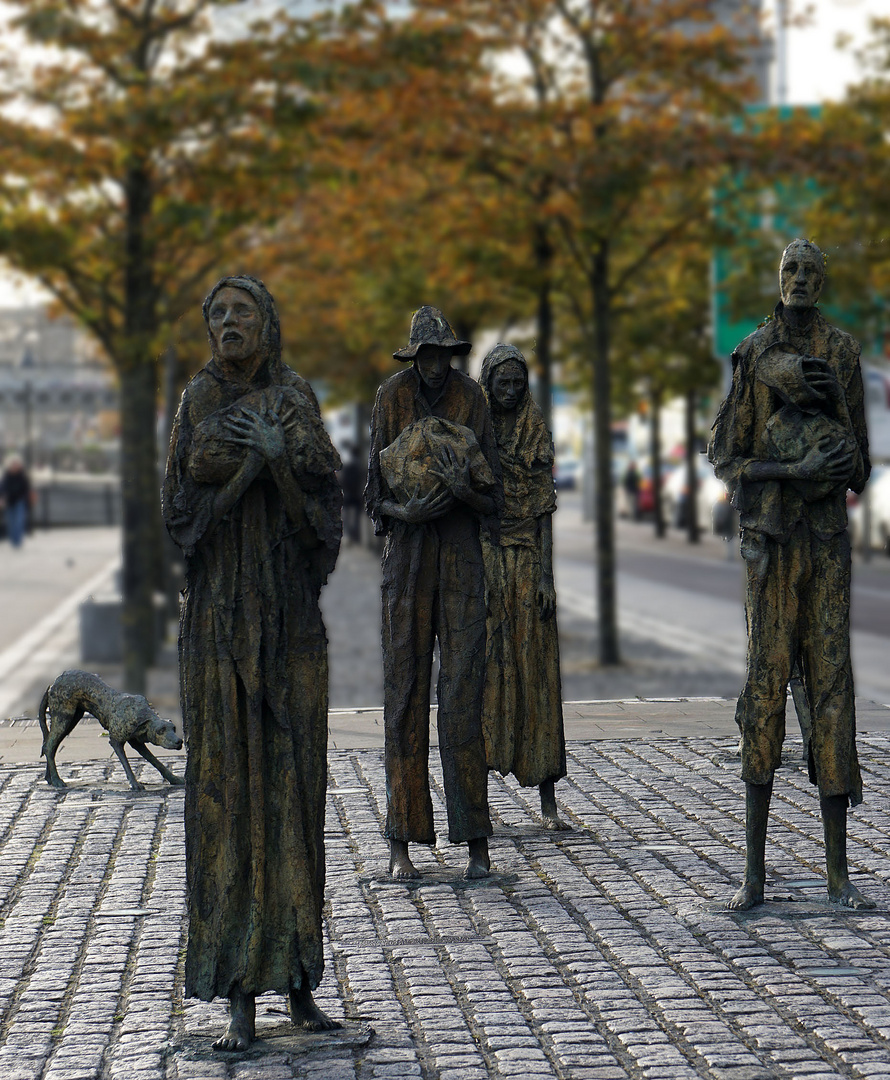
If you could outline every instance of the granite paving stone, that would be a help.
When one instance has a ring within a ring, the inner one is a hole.
[[[849,813],[853,878],[879,903],[875,912],[851,912],[828,905],[823,890],[799,885],[825,876],[818,801],[794,752],[776,777],[767,853],[767,904],[746,914],[721,910],[742,876],[744,860],[744,791],[732,738],[601,739],[568,744],[569,778],[556,786],[560,808],[574,828],[563,834],[541,832],[534,792],[491,774],[493,875],[475,883],[462,879],[466,849],[446,843],[418,851],[419,881],[394,883],[386,877],[385,788],[379,749],[331,751],[327,818],[326,973],[316,998],[346,1028],[331,1036],[298,1035],[288,1026],[284,1000],[268,994],[258,1003],[263,1039],[247,1055],[214,1055],[209,1041],[225,1022],[224,1002],[206,1004],[182,999],[185,900],[182,790],[163,785],[134,762],[147,791],[129,792],[105,763],[86,761],[65,766],[72,785],[63,793],[49,790],[38,771],[0,764],[0,1080],[358,1080],[417,1077],[423,1080],[497,1080],[508,1077],[572,1080],[747,1080],[890,1077],[890,735],[877,733],[859,740],[867,802]],[[431,764],[436,832],[447,836],[440,767]]]

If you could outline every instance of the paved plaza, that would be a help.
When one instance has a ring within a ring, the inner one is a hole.
[[[225,1025],[225,1002],[184,1001],[185,888],[182,790],[165,785],[150,765],[132,762],[146,789],[132,792],[99,724],[86,717],[60,748],[59,771],[71,786],[61,793],[45,784],[35,709],[47,677],[77,663],[76,599],[111,584],[113,538],[106,535],[95,552],[62,559],[52,537],[39,538],[15,571],[30,613],[0,648],[0,921],[0,1080],[312,1080],[544,1078],[618,1080],[890,1078],[890,707],[861,699],[856,703],[866,802],[850,813],[850,861],[853,880],[879,904],[875,911],[851,912],[826,903],[819,803],[801,765],[800,738],[788,738],[785,764],[777,776],[769,835],[767,903],[747,914],[721,910],[741,880],[744,858],[744,786],[740,779],[732,694],[739,676],[671,640],[655,643],[624,633],[625,665],[613,674],[588,663],[597,628],[567,603],[562,623],[569,694],[591,688],[611,698],[565,705],[569,776],[556,786],[560,810],[572,831],[546,833],[537,815],[537,792],[491,774],[493,874],[471,883],[461,877],[467,851],[447,844],[415,850],[421,880],[396,884],[388,879],[378,654],[361,646],[378,600],[373,555],[348,547],[326,592],[333,675],[327,818],[326,973],[316,998],[345,1025],[340,1033],[307,1036],[290,1026],[283,999],[270,995],[259,1000],[257,1044],[245,1055],[215,1054],[210,1043]],[[149,695],[161,713],[179,719],[175,645],[169,641],[150,676]],[[446,835],[441,773],[433,754],[433,795],[439,836]],[[24,586],[47,566],[63,603]],[[175,772],[184,767],[183,754],[163,754]],[[111,666],[99,672],[114,685],[121,673]],[[714,696],[683,697],[690,685]],[[789,706],[789,736],[798,734]]]
[[[758,1080],[890,1076],[890,736],[880,733],[859,739],[868,800],[849,816],[852,878],[879,904],[877,912],[853,913],[826,904],[819,806],[799,761],[800,743],[789,742],[789,760],[777,777],[768,851],[768,903],[748,914],[720,910],[739,880],[743,864],[743,791],[733,737],[603,738],[569,744],[569,779],[558,784],[559,806],[572,831],[555,835],[541,830],[534,792],[492,775],[490,794],[495,823],[492,877],[475,883],[461,878],[465,850],[450,845],[418,850],[419,882],[399,885],[386,877],[382,754],[377,748],[331,751],[327,817],[326,974],[317,996],[323,1008],[346,1024],[341,1034],[308,1036],[289,1027],[284,1000],[269,994],[258,1002],[259,1040],[247,1055],[214,1054],[209,1041],[224,1026],[225,1006],[182,1000],[185,895],[182,791],[163,785],[149,766],[136,767],[147,790],[131,792],[115,759],[68,763],[61,770],[71,786],[61,793],[46,786],[38,764],[0,766],[0,1076],[5,1080],[259,1080],[417,1077],[453,1080],[518,1077]],[[445,833],[441,775],[433,768],[437,833]]]

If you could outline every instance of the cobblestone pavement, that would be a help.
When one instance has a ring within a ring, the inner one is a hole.
[[[520,1077],[754,1080],[890,1076],[890,736],[860,738],[867,802],[850,814],[850,860],[854,880],[879,902],[877,912],[853,913],[823,903],[823,851],[817,799],[798,763],[799,742],[776,779],[768,849],[768,903],[749,914],[720,911],[739,879],[743,862],[743,790],[731,739],[604,740],[569,744],[569,779],[558,784],[560,806],[573,831],[551,835],[538,829],[535,792],[493,776],[489,791],[495,820],[492,878],[470,883],[460,877],[465,851],[451,846],[418,850],[419,883],[395,884],[385,876],[386,848],[380,832],[384,795],[382,756],[377,749],[331,753],[327,837],[326,975],[316,997],[325,1010],[347,1023],[340,1035],[299,1035],[288,1025],[283,1000],[270,994],[258,1002],[259,1041],[247,1055],[219,1055],[210,1051],[210,1036],[224,1025],[224,1004],[183,1001],[184,883],[182,790],[159,785],[152,769],[142,766],[145,792],[130,792],[113,761],[66,766],[72,786],[62,794],[46,786],[39,766],[0,767],[0,1079],[5,1080],[359,1080],[404,1077],[450,1080]],[[440,772],[433,767],[438,832],[445,833]]]

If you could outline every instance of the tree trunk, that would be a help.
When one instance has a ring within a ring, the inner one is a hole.
[[[698,521],[698,492],[696,419],[697,395],[695,390],[689,389],[686,394],[685,402],[686,458],[687,488],[686,519],[687,535],[689,543],[698,543],[700,539],[700,531]]]
[[[175,346],[168,346],[163,355],[163,379],[164,421],[159,449],[159,488],[162,484],[165,459],[176,414],[182,394],[184,381],[184,366],[180,360]],[[180,593],[184,585],[184,569],[182,553],[164,528],[161,529],[162,577],[157,587],[166,597],[168,618],[178,618]]]
[[[461,340],[472,341],[475,328],[464,321],[458,319],[451,324],[457,338]],[[452,359],[452,366],[467,374],[469,365],[468,360],[468,355],[461,355],[453,354]],[[446,319],[449,314],[446,312]]]
[[[651,396],[651,406],[652,412],[650,454],[652,477],[654,525],[655,536],[660,539],[666,538],[666,527],[662,499],[662,473],[660,417],[661,405],[661,390],[653,389]]]
[[[595,515],[598,608],[600,636],[600,662],[604,665],[614,665],[620,663],[616,586],[616,564],[614,534],[614,510],[612,468],[610,340],[610,299],[608,291],[609,243],[605,241],[600,243],[595,253],[590,280],[594,317],[593,375]]]
[[[161,526],[157,477],[156,416],[156,384],[154,363],[131,366],[121,373],[121,446],[123,541],[123,572],[122,577],[123,617],[124,690],[145,694],[146,670],[154,658],[155,640],[153,594],[158,575],[160,530]]]
[[[545,225],[536,225],[534,248],[536,266],[540,281],[536,320],[536,351],[538,380],[536,397],[547,429],[552,433],[552,347],[553,325],[552,286],[550,273],[554,254]]]
[[[146,165],[135,158],[126,171],[126,201],[124,349],[118,360],[121,385],[121,443],[123,542],[123,624],[124,690],[145,694],[147,668],[155,657],[154,586],[161,573],[161,525],[158,481],[156,364],[150,354],[151,340],[155,327],[155,295],[152,271],[146,240],[146,224],[151,211],[152,193]]]
[[[538,381],[536,397],[547,429],[552,433],[552,338],[553,318],[550,280],[541,283],[538,296],[536,348]]]

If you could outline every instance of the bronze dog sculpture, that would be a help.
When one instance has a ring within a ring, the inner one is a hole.
[[[43,735],[42,755],[47,759],[45,778],[50,785],[61,789],[67,786],[56,770],[55,757],[58,747],[88,710],[108,733],[111,746],[122,764],[132,789],[142,790],[125,755],[124,744],[128,743],[172,785],[183,785],[185,780],[177,776],[155,757],[145,744],[150,743],[169,749],[180,750],[183,743],[171,721],[160,719],[142,695],[125,693],[112,688],[96,675],[80,670],[66,670],[46,690],[41,701],[38,718]],[[46,722],[47,711],[51,718],[49,728]]]

